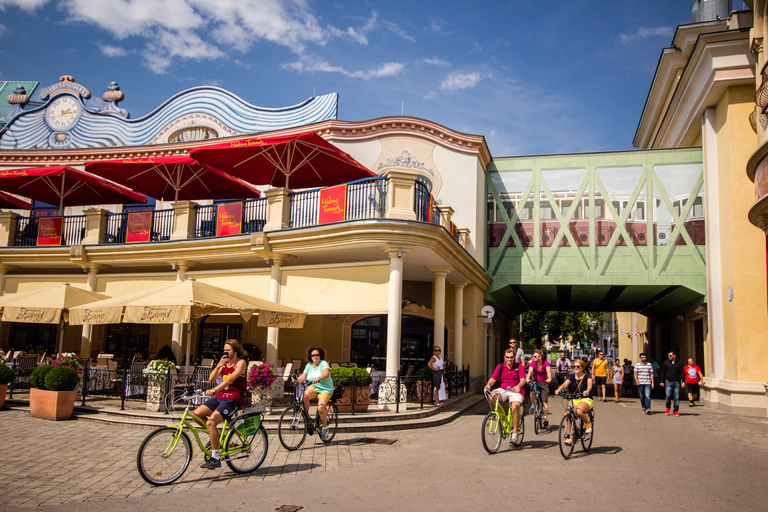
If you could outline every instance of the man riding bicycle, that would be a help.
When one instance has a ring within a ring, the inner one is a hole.
[[[558,383],[558,385],[562,385],[566,380],[571,367],[571,362],[566,356],[565,352],[561,352],[556,364]]]
[[[524,365],[516,360],[516,350],[511,348],[505,351],[505,362],[498,365],[485,387],[485,392],[488,393],[493,385],[500,380],[500,387],[491,392],[491,400],[494,408],[499,399],[503,402],[509,400],[511,408],[513,412],[513,425],[514,429],[510,440],[510,444],[516,443],[520,426],[521,416],[521,408],[524,401],[524,385],[526,381],[524,369]]]
[[[549,385],[551,381],[551,372],[549,362],[544,360],[544,354],[542,350],[536,348],[532,357],[532,360],[529,366],[527,375],[526,382],[536,382],[539,392],[541,401],[543,405],[543,427],[548,427],[548,403]]]

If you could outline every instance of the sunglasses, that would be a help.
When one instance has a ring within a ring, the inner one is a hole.
[[[434,352],[441,352],[441,349],[435,349]]]
[[[510,360],[514,359],[514,356],[510,357],[505,356],[505,359]]]
[[[574,368],[580,369],[583,367],[580,365],[574,365]]]
[[[318,353],[314,353],[316,354],[311,354],[311,357],[320,357],[320,354]]]

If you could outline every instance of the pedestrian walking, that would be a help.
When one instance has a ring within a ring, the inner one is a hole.
[[[647,361],[647,357],[645,353],[640,353],[640,361],[634,367],[634,380],[637,387],[643,414],[650,414],[651,402],[651,391],[654,387],[654,380],[652,364]]]
[[[625,358],[623,361],[623,366],[622,366],[624,373],[623,385],[624,389],[624,395],[628,397],[632,396],[633,386],[633,370],[632,361]]]
[[[510,338],[509,343],[509,348],[513,350],[515,354],[515,362],[519,364],[525,363],[525,358],[524,351],[518,347],[516,338]]]
[[[607,359],[605,359],[603,351],[598,351],[597,357],[592,362],[591,369],[592,369],[591,373],[594,378],[595,384],[597,386],[598,394],[598,401],[606,402],[606,385],[608,374],[608,370],[609,364]]]
[[[676,360],[676,355],[672,350],[668,354],[668,359],[662,365],[660,371],[660,386],[664,387],[666,398],[666,415],[670,415],[670,409],[673,401],[674,409],[673,415],[679,418],[679,396],[681,387],[684,380],[684,373],[682,364]]]
[[[653,374],[654,382],[657,383],[659,382],[658,378],[660,366],[653,356],[648,356],[648,361],[652,364],[653,370]],[[652,389],[652,396],[657,395],[657,390],[661,389],[661,386],[656,386],[655,389]]]
[[[685,385],[688,395],[690,407],[694,407],[699,395],[699,384],[703,377],[700,368],[694,364],[694,359],[690,358],[688,360],[688,365],[684,367],[685,381]]]
[[[612,381],[614,388],[615,402],[620,404],[622,386],[624,377],[620,359],[617,358],[612,369],[612,374],[613,376]]]

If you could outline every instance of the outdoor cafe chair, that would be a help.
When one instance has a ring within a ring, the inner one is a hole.
[[[108,367],[110,381],[113,389],[122,384],[123,380],[117,370],[117,363],[112,359],[107,359],[107,369]]]

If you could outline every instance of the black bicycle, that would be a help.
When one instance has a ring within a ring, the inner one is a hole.
[[[559,430],[559,445],[562,456],[567,460],[571,457],[576,442],[580,440],[584,451],[589,452],[592,445],[594,433],[594,410],[590,409],[587,413],[589,420],[592,425],[592,431],[587,434],[585,423],[575,414],[573,403],[574,399],[584,398],[583,394],[573,394],[561,393],[563,400],[567,400],[566,413],[561,420]]]
[[[308,384],[304,385],[295,384],[294,403],[283,411],[280,417],[278,425],[278,434],[280,442],[285,449],[292,451],[301,447],[307,435],[319,434],[322,430],[322,423],[318,410],[313,420],[303,408],[303,393]],[[321,438],[324,443],[329,444],[335,436],[338,425],[337,401],[342,397],[344,387],[336,387],[327,405],[327,422],[328,434],[325,439]]]
[[[541,399],[541,390],[537,382],[533,381],[531,388],[531,414],[533,417],[535,434],[539,435],[539,431],[544,429],[543,423],[544,409],[543,401]]]

